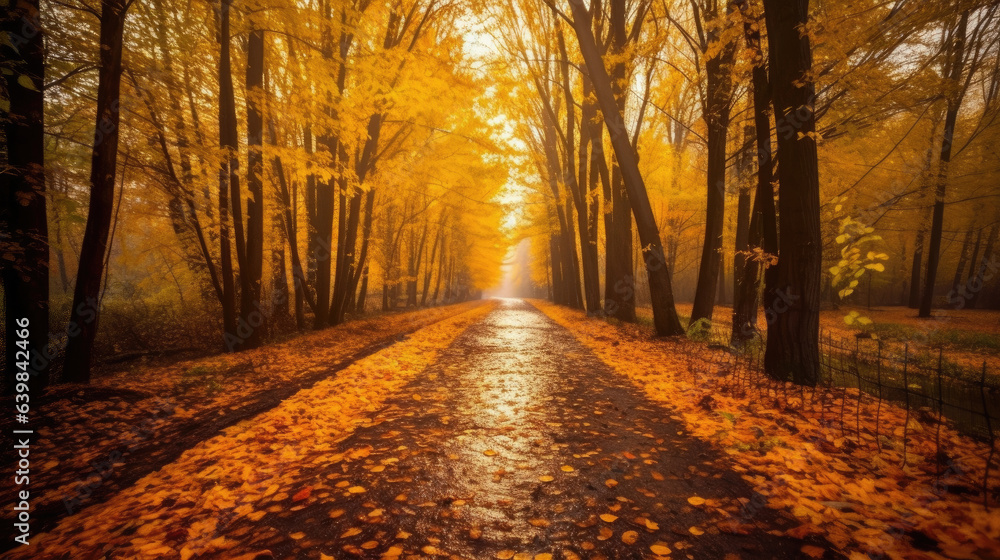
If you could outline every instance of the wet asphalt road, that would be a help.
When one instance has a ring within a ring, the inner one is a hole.
[[[440,355],[439,360],[390,401],[369,427],[362,427],[337,447],[349,457],[335,471],[316,475],[366,489],[363,493],[344,492],[334,503],[314,503],[279,516],[267,516],[257,524],[270,524],[281,537],[268,542],[274,558],[316,558],[319,551],[335,558],[537,558],[656,558],[650,546],[666,546],[670,558],[800,558],[803,541],[773,536],[767,531],[790,528],[791,523],[771,510],[759,507],[750,486],[728,468],[725,456],[685,432],[680,422],[603,364],[566,331],[524,301],[506,300],[483,320],[471,327]],[[723,516],[715,508],[731,510],[731,521],[719,524]],[[702,506],[688,503],[692,495],[709,500]]]

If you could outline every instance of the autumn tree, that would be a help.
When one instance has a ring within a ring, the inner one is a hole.
[[[97,90],[97,108],[90,176],[90,194],[87,224],[81,245],[79,262],[69,325],[79,329],[79,336],[70,336],[66,348],[66,359],[62,375],[63,381],[86,383],[89,379],[100,310],[101,283],[105,272],[105,261],[114,205],[120,118],[120,100],[124,30],[126,16],[132,1],[120,0],[102,0],[99,16],[100,33],[99,38],[99,78]]]

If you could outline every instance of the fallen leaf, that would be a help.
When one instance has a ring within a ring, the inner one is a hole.
[[[348,487],[348,492],[354,494],[358,494],[366,492],[365,488],[360,486],[353,486],[349,488]]]
[[[696,536],[700,536],[704,534],[703,530],[695,526],[691,526],[688,530],[691,534]]]
[[[600,515],[600,519],[608,523],[612,523],[618,519],[618,517],[614,515],[605,513]]]
[[[799,550],[803,553],[813,558],[819,559],[823,557],[825,553],[825,549],[812,545],[805,545]]]
[[[512,550],[505,549],[500,551],[496,554],[496,558],[503,560],[507,560],[512,559],[516,552]]]
[[[625,531],[622,536],[622,541],[626,544],[633,545],[638,539],[638,533],[635,531]]]
[[[555,479],[551,476],[547,475],[543,475],[538,478],[542,482],[550,482],[554,480]]]
[[[671,554],[671,549],[664,545],[660,544],[655,544],[650,546],[650,550],[655,554],[659,556],[665,556]]]
[[[688,503],[694,506],[700,506],[706,503],[706,499],[696,496],[692,496],[687,499]]]
[[[565,472],[572,472],[575,470],[572,466],[566,465],[565,465],[561,467],[561,470]]]

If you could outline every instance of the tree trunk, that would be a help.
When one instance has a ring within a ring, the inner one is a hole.
[[[755,59],[752,71],[752,94],[754,127],[754,142],[757,158],[756,189],[751,210],[747,247],[754,252],[753,258],[745,259],[742,267],[737,273],[742,278],[739,282],[739,296],[734,295],[732,343],[739,347],[757,333],[757,316],[761,281],[763,276],[765,300],[774,305],[775,274],[776,270],[773,266],[766,267],[762,276],[760,271],[767,263],[759,259],[778,253],[777,220],[774,202],[770,107],[770,85],[761,45],[760,24],[755,25],[748,20],[744,27],[745,40]],[[748,4],[744,2],[740,6],[741,10],[747,11]]]
[[[706,224],[697,286],[693,304],[691,320],[692,324],[701,319],[712,319],[721,266],[726,190],[726,152],[730,115],[730,108],[733,89],[731,75],[735,50],[731,44],[727,44],[716,54],[708,57],[705,64],[707,81],[704,109],[707,132],[707,150],[708,154]],[[717,49],[720,38],[709,39],[708,48]]]
[[[3,135],[8,169],[0,175],[0,237],[5,239],[3,251],[14,255],[13,261],[3,259],[0,268],[3,283],[4,335],[4,391],[15,394],[18,382],[26,382],[35,396],[49,383],[50,357],[48,352],[49,320],[49,250],[44,163],[44,98],[45,60],[42,28],[38,0],[23,0],[7,6],[2,25],[9,42],[1,47],[5,66],[14,72],[4,75],[9,111],[3,120]],[[27,349],[16,345],[22,338],[14,334],[27,328]],[[27,370],[28,378],[16,375],[23,370]],[[23,83],[23,79],[30,80],[30,88]]]
[[[658,230],[642,177],[639,171],[637,159],[611,86],[611,78],[606,71],[590,26],[587,11],[582,0],[570,0],[573,12],[574,27],[611,139],[623,176],[629,202],[635,217],[647,271],[656,332],[660,335],[679,335],[684,333],[677,316],[672,293],[670,276],[666,266]]]
[[[632,258],[632,220],[629,197],[623,176],[621,157],[615,145],[616,158],[612,165],[610,184],[610,227],[606,232],[606,245],[605,314],[626,322],[635,322],[635,282],[632,272],[634,265]],[[624,57],[627,41],[625,2],[612,1],[609,6],[611,47],[616,57],[610,71],[609,84],[615,101],[613,107],[607,109],[598,98],[606,123],[609,117],[608,111],[613,110],[615,114],[622,116],[622,135],[627,138],[623,117],[626,105],[625,84],[627,77],[627,69]],[[587,66],[596,94],[600,88],[597,82],[599,78],[591,67],[594,63],[587,62]],[[630,155],[636,160],[634,148],[630,145]],[[598,56],[597,60],[603,72],[603,60]],[[580,17],[574,4],[574,19]],[[608,125],[609,135],[613,138],[615,134]],[[578,39],[580,35],[579,26],[575,25]]]
[[[960,296],[964,296],[964,290],[962,284],[965,278],[963,274],[969,259],[969,251],[972,240],[972,236],[973,232],[971,228],[966,231],[960,251],[955,274],[951,284],[951,289],[948,295],[949,302],[952,296],[956,295]]]
[[[370,187],[366,193],[365,206],[365,216],[364,223],[362,227],[362,244],[355,268],[356,271],[348,291],[349,295],[353,296],[358,290],[358,286],[364,276],[364,289],[367,290],[368,256],[373,220],[375,193],[374,187]],[[361,315],[364,311],[363,307],[365,295],[359,292],[356,298],[355,312]]]
[[[100,311],[100,293],[114,204],[114,188],[117,166],[120,113],[119,109],[122,62],[123,34],[127,6],[123,0],[103,0],[100,23],[100,61],[97,96],[96,124],[90,174],[90,196],[87,222],[82,243],[70,320],[70,329],[79,329],[79,334],[68,339],[62,380],[66,382],[89,383],[94,340],[96,336]]]
[[[935,283],[939,262],[943,225],[946,190],[955,129],[958,115],[961,105],[961,97],[953,97],[948,100],[939,162],[928,253],[927,266],[918,317],[925,318],[931,317]],[[957,88],[963,72],[964,51],[969,12],[962,12],[950,50],[951,59],[948,79]]]
[[[266,327],[266,315],[261,306],[261,289],[263,262],[264,234],[263,159],[262,142],[263,138],[263,115],[262,106],[264,67],[264,30],[254,28],[249,33],[246,77],[248,158],[247,163],[247,218],[245,270],[241,267],[240,273],[241,291],[241,323],[247,334],[243,339],[242,350],[260,347]]]
[[[921,274],[921,266],[926,230],[922,224],[916,235],[915,244],[912,259],[910,284],[909,288],[908,307],[911,309],[918,309],[920,304]]]
[[[775,276],[775,292],[781,300],[771,302],[765,361],[765,371],[774,378],[812,386],[820,380],[818,339],[822,256],[817,150],[815,137],[814,86],[809,74],[812,64],[809,37],[801,31],[808,19],[808,0],[764,0],[769,52],[773,104],[776,121],[801,123],[795,134],[779,134],[777,139],[779,192],[777,213],[779,217],[779,256]]]
[[[577,173],[585,174],[587,143],[586,120],[594,117],[586,109],[586,99],[580,127],[581,132],[579,147],[576,141],[575,101],[573,97],[569,75],[570,66],[561,27],[557,27],[558,43],[561,58],[560,63],[561,75],[566,107],[566,121],[564,141],[564,182],[571,194],[576,209],[577,227],[581,251],[580,256],[583,275],[583,291],[582,300],[588,313],[596,313],[601,309],[600,292],[600,285],[596,247],[596,240],[591,241],[589,223],[589,200],[583,191],[584,185]]]
[[[436,233],[425,272],[420,303],[421,308],[422,307],[426,306],[433,270],[438,248],[443,230],[443,223]]]
[[[219,145],[226,153],[221,159],[219,171],[220,255],[223,283],[223,299],[224,345],[229,352],[235,350],[241,343],[238,333],[235,275],[233,267],[230,231],[231,225],[235,239],[237,262],[242,268],[243,260],[242,203],[239,190],[235,97],[231,71],[230,18],[231,0],[223,0],[220,27],[220,52],[219,75],[220,94],[219,109]]]

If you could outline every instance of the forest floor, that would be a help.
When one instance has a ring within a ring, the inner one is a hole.
[[[33,530],[45,531],[70,514],[101,502],[178,457],[181,453],[232,425],[273,408],[302,389],[333,376],[348,365],[405,338],[409,333],[471,310],[484,302],[469,303],[379,316],[351,322],[239,354],[223,354],[159,365],[137,364],[95,377],[90,385],[57,385],[33,400],[31,426],[37,434],[31,446],[37,467],[31,474]],[[0,499],[11,504],[18,489],[5,477],[0,485]],[[13,449],[5,446],[0,453],[0,464],[11,468],[16,458]],[[13,418],[0,418],[0,430],[7,434],[14,428]],[[14,544],[5,540],[0,551]]]
[[[812,420],[806,410],[781,413],[762,402],[723,396],[711,382],[687,382],[698,347],[686,341],[655,341],[639,328],[617,326],[542,302],[493,301],[415,313],[402,331],[411,333],[377,348],[333,328],[266,352],[268,369],[298,371],[298,383],[283,377],[267,389],[284,399],[209,432],[165,463],[79,509],[4,558],[226,558],[265,559],[400,558],[600,559],[657,558],[1000,558],[1000,516],[986,512],[961,491],[983,466],[972,445],[946,428],[953,464],[941,488],[932,489],[914,442],[909,470],[897,466],[888,450],[875,470],[838,434]],[[110,461],[122,474],[142,464],[146,441],[185,437],[170,431],[143,440],[125,456]],[[241,391],[218,410],[222,416],[255,398]],[[122,438],[125,426],[105,426],[101,433],[77,438]],[[152,425],[170,424],[178,406]],[[265,377],[242,380],[249,386],[267,382]],[[94,412],[115,418],[121,408]],[[206,364],[179,365],[179,374]],[[247,369],[234,362],[227,376]]]
[[[908,351],[929,361],[937,361],[939,348],[945,361],[972,372],[979,372],[985,361],[988,375],[1000,377],[1000,311],[969,309],[935,309],[930,319],[917,318],[917,310],[901,306],[866,307],[845,305],[838,309],[824,309],[820,316],[820,327],[824,334],[837,339],[852,339],[861,332],[872,333],[883,341],[884,347],[899,354],[903,352],[904,345],[908,345]],[[714,314],[713,335],[728,338],[732,323],[732,307],[716,306]],[[853,312],[871,320],[871,325],[846,324],[844,318]],[[683,323],[687,323],[692,307],[691,303],[677,303],[677,309]],[[638,308],[637,315],[643,320],[652,324],[651,308]],[[766,319],[761,313],[758,317],[757,327],[762,331],[766,329]]]

